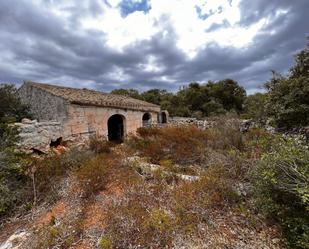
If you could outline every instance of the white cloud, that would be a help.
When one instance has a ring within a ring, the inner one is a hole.
[[[230,1],[226,0],[149,0],[151,8],[148,13],[137,11],[132,13],[125,17],[121,16],[119,5],[120,1],[116,0],[111,5],[112,7],[105,6],[105,13],[96,18],[87,17],[82,20],[83,29],[96,29],[105,32],[107,36],[107,43],[110,47],[121,50],[126,46],[137,41],[149,39],[157,33],[165,31],[167,27],[172,27],[177,37],[176,46],[186,53],[189,58],[193,58],[198,52],[202,48],[208,44],[214,42],[222,46],[233,46],[238,48],[247,46],[263,26],[266,20],[262,20],[255,24],[249,27],[243,27],[238,24],[240,19],[239,0]],[[228,27],[223,28],[212,31],[206,31],[214,24],[222,24],[229,23]],[[198,7],[201,15],[209,15],[204,19],[199,17]],[[139,2],[142,0],[134,0],[133,1]],[[167,22],[158,21],[163,19]]]
[[[129,76],[125,74],[124,70],[122,68],[118,67],[115,66],[110,72],[106,74],[107,77],[111,79],[113,79],[117,81],[123,82],[128,81],[130,77]]]
[[[163,65],[159,65],[155,56],[151,55],[150,55],[147,60],[147,63],[140,63],[138,66],[140,69],[146,72],[150,72],[157,73],[163,71],[164,69]]]

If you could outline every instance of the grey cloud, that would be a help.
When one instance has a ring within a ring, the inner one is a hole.
[[[272,17],[271,21],[254,39],[246,49],[239,49],[232,47],[220,47],[217,43],[209,44],[200,50],[197,56],[193,59],[188,59],[185,54],[176,47],[177,38],[167,15],[157,22],[163,23],[168,35],[159,32],[150,39],[130,44],[120,52],[105,46],[106,41],[104,32],[90,31],[78,32],[79,24],[78,15],[100,15],[102,11],[96,1],[86,1],[82,4],[68,10],[71,14],[69,28],[65,27],[61,20],[45,9],[41,9],[29,1],[22,0],[0,1],[0,51],[2,55],[0,59],[0,82],[20,82],[24,79],[39,80],[47,82],[59,78],[63,85],[86,86],[80,82],[91,82],[89,86],[102,90],[109,91],[116,87],[135,88],[139,90],[145,90],[151,88],[164,88],[170,90],[177,90],[179,86],[194,81],[206,82],[208,80],[218,80],[229,77],[236,79],[250,91],[255,91],[261,84],[269,79],[271,69],[286,73],[293,61],[293,54],[305,46],[305,38],[308,34],[307,19],[307,12],[309,8],[309,2],[305,0],[290,1],[286,0],[279,1],[259,0],[255,1],[243,0],[241,4],[242,18],[240,24],[246,26],[255,23],[264,17]],[[157,72],[143,71],[139,65],[147,63],[149,56],[153,56],[162,70]],[[112,76],[119,69],[124,75],[124,80],[117,80]],[[277,9],[289,9],[288,14],[275,16]],[[46,0],[47,6],[53,2]],[[214,25],[213,29],[222,28]]]

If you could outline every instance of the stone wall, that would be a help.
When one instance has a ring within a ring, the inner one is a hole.
[[[216,118],[201,120],[195,118],[179,117],[172,117],[174,118],[169,118],[169,125],[175,126],[190,125],[194,125],[199,128],[202,129],[206,129],[210,128],[215,127],[223,121],[221,119],[221,121]],[[225,124],[231,126],[239,126],[239,129],[243,132],[248,131],[251,127],[256,127],[256,124],[252,121],[250,120],[227,118],[224,121]],[[271,127],[265,127],[266,129],[267,130],[271,132],[273,128]]]
[[[115,114],[121,114],[124,118],[124,132],[125,136],[131,133],[135,133],[138,128],[143,126],[142,117],[145,112],[129,110],[112,108],[90,106],[70,105],[68,107],[68,118],[64,121],[63,125],[64,127],[63,134],[65,138],[72,136],[74,137],[79,136],[85,136],[95,134],[101,136],[107,137],[108,133],[108,128],[107,124],[108,120],[111,116]],[[157,113],[150,111],[152,123],[157,123]]]
[[[36,150],[44,152],[48,152],[50,148],[50,143],[62,137],[62,127],[60,122],[53,121],[39,122],[36,120],[23,119],[21,123],[15,123],[15,126],[18,128],[20,141],[17,145],[20,148],[26,151],[31,151]]]
[[[124,120],[124,135],[126,136],[132,133],[134,134],[138,128],[143,126],[142,117],[145,112],[141,111],[94,106],[89,106],[73,104],[69,103],[62,98],[55,96],[52,94],[32,86],[29,84],[24,84],[18,91],[21,98],[22,102],[29,105],[34,118],[40,122],[35,124],[35,127],[42,125],[44,126],[44,121],[48,121],[53,120],[57,122],[57,126],[59,129],[58,135],[67,141],[82,139],[86,139],[95,134],[107,138],[108,132],[107,122],[110,117],[115,114],[119,114],[123,116]],[[151,115],[151,124],[156,124],[158,119],[158,114],[155,112],[149,112]],[[34,130],[36,128],[27,128],[26,124],[20,126],[26,129],[30,129]],[[43,137],[44,142],[41,142],[45,145],[47,138]],[[34,134],[40,135],[38,131],[34,131]],[[21,134],[27,134],[30,136],[27,132]]]
[[[67,109],[68,103],[64,99],[60,98],[40,89],[34,87],[29,84],[24,84],[19,88],[18,93],[22,102],[30,106],[31,113],[33,114],[33,118],[37,119],[39,122],[43,121],[56,120],[62,123],[67,116]]]
[[[47,153],[50,149],[50,144],[60,138],[66,143],[76,144],[80,142],[86,142],[91,135],[99,135],[108,138],[108,128],[107,124],[110,117],[115,114],[121,114],[124,118],[124,135],[135,134],[137,129],[143,126],[142,117],[145,112],[110,108],[106,108],[89,106],[69,105],[68,108],[68,115],[67,119],[64,119],[62,123],[57,121],[45,121],[39,122],[36,120],[23,119],[21,123],[15,123],[15,125],[19,131],[20,142],[18,143],[18,147],[26,151],[38,150]],[[157,113],[150,111],[152,123],[157,124]]]
[[[195,118],[177,117],[171,117],[170,116],[168,124],[177,126],[186,125],[194,125],[198,127],[198,128],[205,129],[213,127],[215,122],[214,121],[206,120],[199,120]]]

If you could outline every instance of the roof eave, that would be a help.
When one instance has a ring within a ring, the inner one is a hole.
[[[136,111],[153,112],[160,112],[160,106],[154,107],[156,106],[151,107],[141,106],[122,106],[109,104],[102,104],[88,103],[76,101],[70,101],[71,105],[72,104],[83,106],[87,106],[102,107],[110,108],[121,109],[127,109]]]

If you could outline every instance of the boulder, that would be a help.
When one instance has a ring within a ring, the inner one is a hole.
[[[19,132],[19,141],[17,145],[19,149],[27,152],[34,151],[40,151],[46,154],[50,149],[50,143],[62,137],[62,128],[60,122],[51,121],[39,122],[36,120],[23,119],[21,123],[16,123],[14,124],[17,128]]]

